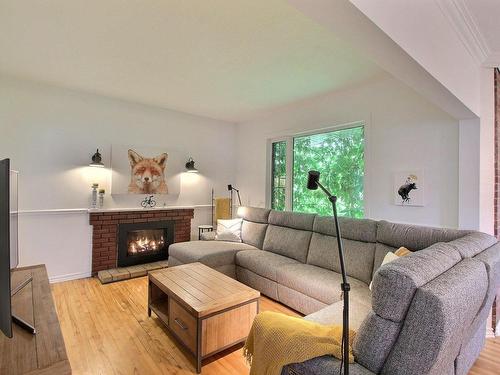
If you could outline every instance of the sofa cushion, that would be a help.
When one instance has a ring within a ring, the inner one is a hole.
[[[297,264],[298,262],[293,259],[269,252],[265,251],[255,251],[251,250],[249,251],[241,251],[236,256],[236,264],[272,281],[277,281],[277,271],[283,266],[287,264]]]
[[[251,221],[251,222],[267,224],[269,215],[271,211],[270,209],[251,207],[240,206],[237,211],[237,216],[241,218],[246,221]]]
[[[456,370],[454,375],[465,375],[469,374],[469,371],[480,354],[485,344],[485,336],[487,321],[483,320],[480,325],[475,332],[471,335],[470,339],[465,341],[462,345],[460,353],[456,359]]]
[[[371,308],[372,304],[372,294],[370,289],[365,287],[365,285],[360,285],[356,284],[353,286],[351,285],[350,295],[349,293],[350,300],[356,300],[357,302],[365,304]]]
[[[395,260],[399,258],[399,256],[394,252],[389,252],[391,251],[387,252],[383,260],[382,261],[381,266]],[[369,287],[370,290],[372,290],[372,286],[373,282],[370,282]],[[405,249],[407,248],[402,248]]]
[[[462,237],[472,232],[468,231],[442,228],[437,228],[413,225],[393,223],[382,220],[377,223],[377,242],[378,242],[397,248],[403,246],[412,251],[421,250],[439,242],[449,242]]]
[[[312,231],[313,227],[314,220],[317,215],[311,214],[300,213],[285,211],[278,211],[272,210],[269,215],[269,224],[301,230]]]
[[[267,278],[261,276],[245,268],[236,265],[236,270],[237,280],[259,291],[263,294],[275,300],[278,300],[278,284],[274,281],[272,281]]]
[[[251,245],[260,249],[262,249],[265,235],[268,225],[268,224],[257,223],[249,221],[243,220],[241,235],[242,241],[247,244]]]
[[[481,262],[470,259],[465,259],[417,290],[398,338],[388,357],[383,369],[386,374],[397,373],[404,363],[405,374],[411,375],[424,374],[454,374],[455,359],[457,358],[463,337],[463,330],[470,325],[478,312],[485,298],[488,283],[486,269]]]
[[[212,231],[214,230],[210,231],[207,231],[200,233],[200,240],[207,241],[214,241],[216,237],[216,231]]]
[[[476,256],[472,259],[482,262],[485,266],[488,273],[489,282],[488,291],[488,295],[495,295],[497,290],[500,286],[500,243],[496,243],[495,245],[487,249]]]
[[[183,264],[198,262],[200,262],[210,267],[215,268],[223,265],[234,264],[235,262],[235,254],[240,251],[247,250],[257,251],[258,249],[250,245],[243,243],[216,241],[190,241],[171,244],[169,247],[169,256],[171,256]]]
[[[326,355],[324,356],[316,357],[307,361],[287,365],[283,367],[281,375],[314,375],[337,374],[341,374],[342,364],[340,360],[330,355]],[[356,362],[349,365],[349,375],[376,375]]]
[[[271,252],[291,258],[305,264],[307,257],[308,249],[310,242],[312,231],[299,230],[281,226],[269,225],[267,229],[263,245],[263,250]]]
[[[479,232],[474,232],[465,236],[448,243],[452,246],[461,254],[462,258],[468,258],[473,257],[480,253],[484,250],[492,246],[497,243],[497,239],[494,237],[485,233]]]
[[[398,249],[381,243],[376,243],[375,246],[374,264],[373,265],[372,280],[375,273],[380,267],[384,259],[388,252],[394,252]]]
[[[358,219],[342,217],[339,217],[339,222],[341,229],[342,238],[365,242],[369,242],[376,243],[377,226],[377,222],[370,219]],[[336,236],[336,232],[333,217],[329,216],[316,216],[314,220],[313,231],[322,234],[332,236]]]
[[[328,305],[313,298],[297,291],[293,289],[287,287],[277,283],[278,297],[278,301],[291,308],[305,315],[313,313],[320,310]]]
[[[339,301],[305,317],[306,320],[313,321],[318,323],[327,325],[334,324],[343,325],[343,301]],[[371,306],[357,299],[349,299],[349,328],[357,331],[366,317],[371,311]]]
[[[375,244],[347,239],[343,239],[344,255],[346,268],[348,275],[360,280],[368,284],[372,278],[372,269],[374,261],[375,249]],[[337,242],[337,237],[317,233],[313,233],[309,247],[307,259],[307,263],[313,265],[328,269],[337,272],[341,272],[339,261],[338,247]]]
[[[320,267],[306,264],[291,264],[280,267],[277,271],[277,283],[295,290],[326,304],[331,304],[340,300],[342,292],[340,284],[342,279],[340,274]],[[357,288],[364,288],[368,289],[368,285],[354,278],[347,278],[351,286],[351,290]]]
[[[382,367],[393,346],[397,339],[401,329],[402,323],[390,321],[379,316],[372,311],[370,311],[361,325],[354,340],[353,347],[354,354],[357,362],[375,373],[379,374]]]
[[[377,271],[373,280],[372,293],[372,301],[373,309],[380,317],[397,322],[401,322],[405,317],[407,311],[411,303],[416,290],[452,267],[462,260],[458,251],[446,243],[437,243],[424,250],[418,251],[389,263],[382,266]]]
[[[476,316],[472,324],[464,331],[464,344],[473,339],[473,337],[487,319],[491,311],[492,305],[497,293],[497,291],[500,286],[500,243],[496,243],[495,245],[483,251],[473,258],[472,259],[482,262],[485,266],[488,276],[488,283],[487,298],[484,300],[480,310]]]

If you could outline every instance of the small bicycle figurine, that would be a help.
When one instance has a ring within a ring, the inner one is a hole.
[[[153,195],[150,195],[150,196],[143,198],[145,199],[141,202],[141,206],[144,208],[150,207],[152,208],[156,206],[156,202]]]

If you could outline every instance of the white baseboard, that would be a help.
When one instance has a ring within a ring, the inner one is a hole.
[[[80,272],[82,273],[77,273],[62,275],[49,277],[49,282],[52,283],[74,280],[78,279],[91,277],[91,272]]]

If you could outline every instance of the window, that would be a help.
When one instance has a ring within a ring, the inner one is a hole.
[[[364,216],[364,126],[357,126],[316,134],[300,135],[272,143],[271,194],[271,208],[281,210],[290,207],[293,211],[302,212],[318,213],[322,215],[332,215],[331,204],[320,190],[314,191],[308,190],[306,186],[308,170],[317,170],[321,172],[321,183],[338,197],[337,203],[338,215],[359,218]],[[291,178],[290,185],[292,194],[287,194],[287,178]],[[287,160],[287,152],[288,148],[293,159]]]
[[[285,200],[286,178],[286,141],[272,142],[272,170],[271,193],[271,208],[278,210],[285,210]]]

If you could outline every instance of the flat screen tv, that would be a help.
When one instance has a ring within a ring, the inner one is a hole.
[[[11,300],[12,296],[30,282],[30,278],[15,288],[14,294],[12,291],[11,280],[11,270],[18,267],[18,173],[10,169],[10,159],[0,160],[0,330],[9,338],[13,337],[12,323],[18,323],[19,319],[12,315]],[[33,331],[33,329],[23,326],[28,324],[21,320],[20,325],[23,327]]]
[[[8,337],[12,337],[11,291],[11,257],[11,237],[10,232],[11,222],[10,174],[10,159],[0,160],[0,330]]]

